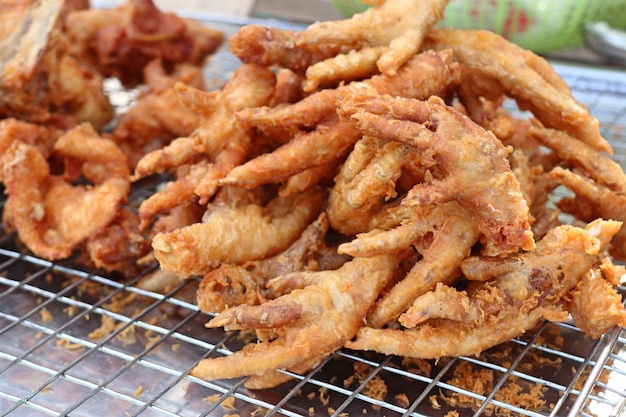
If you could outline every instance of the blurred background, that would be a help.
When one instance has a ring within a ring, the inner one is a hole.
[[[551,57],[577,61],[614,65],[626,65],[626,0],[449,0],[441,26],[468,29],[489,29],[530,50]],[[368,6],[360,0],[240,0],[234,1],[212,0],[155,0],[156,5],[164,9],[219,15],[273,18],[306,24],[315,21],[341,19],[366,10]],[[96,3],[121,4],[125,0],[103,0]]]

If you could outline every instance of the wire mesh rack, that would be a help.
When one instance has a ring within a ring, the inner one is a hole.
[[[430,362],[341,349],[305,375],[292,374],[293,380],[274,389],[253,392],[243,387],[244,379],[209,382],[192,377],[188,373],[201,358],[228,354],[241,348],[249,339],[246,333],[204,328],[210,318],[195,306],[196,279],[185,280],[164,294],[146,289],[144,283],[151,270],[128,280],[86,269],[74,259],[51,263],[33,256],[4,230],[0,228],[0,416],[41,416],[60,415],[83,416],[312,416],[477,416],[481,415],[560,416],[626,416],[626,331],[616,328],[595,341],[587,337],[572,323],[543,323],[535,330],[474,357],[459,357]],[[626,164],[626,72],[576,66],[555,62],[555,67],[571,86],[575,96],[590,107],[593,114],[601,120],[604,136],[615,146],[615,159]],[[209,60],[206,71],[207,80],[224,81],[240,63],[224,48]],[[160,186],[158,177],[136,185],[130,201],[140,201]],[[135,99],[133,92],[117,91],[111,98],[121,111]],[[240,23],[218,20],[207,22],[231,35]],[[626,297],[626,287],[620,286],[619,291]]]

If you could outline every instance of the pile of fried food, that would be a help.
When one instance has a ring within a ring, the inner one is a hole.
[[[206,90],[200,66],[224,39],[217,31],[157,10],[149,0],[134,0],[115,10],[93,10],[58,0],[42,3],[32,21],[50,32],[45,50],[3,59],[0,111],[0,178],[8,195],[2,221],[35,255],[58,261],[80,250],[96,267],[127,273],[155,259],[164,275],[202,278],[196,297],[201,310],[215,315],[206,326],[255,330],[258,341],[229,356],[202,359],[191,374],[206,379],[247,377],[247,388],[268,388],[287,381],[290,372],[305,373],[342,347],[424,359],[476,354],[533,328],[542,320],[572,321],[594,339],[615,326],[626,326],[626,312],[616,288],[626,271],[617,261],[626,261],[626,174],[611,158],[612,147],[600,134],[599,124],[547,61],[491,32],[434,28],[443,15],[447,0],[376,0],[368,10],[345,20],[317,22],[300,31],[253,25],[242,26],[227,42],[242,64],[221,88]],[[107,132],[104,128],[113,113],[101,86],[104,77],[118,77],[124,85],[144,87],[135,105]],[[126,206],[132,183],[159,174],[169,174],[169,180],[134,211]],[[32,69],[18,79],[9,64]],[[570,195],[556,199],[554,190],[566,188]],[[519,114],[506,110],[509,102],[517,103]]]

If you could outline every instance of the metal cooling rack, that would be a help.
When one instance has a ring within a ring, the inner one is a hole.
[[[209,317],[198,311],[194,303],[197,280],[182,281],[166,294],[145,290],[142,283],[151,272],[127,280],[85,269],[71,260],[53,263],[33,257],[0,227],[0,414],[4,416],[268,416],[443,416],[454,410],[461,416],[517,415],[524,416],[623,416],[626,411],[626,331],[614,329],[596,341],[587,338],[571,323],[544,323],[536,330],[474,357],[462,357],[430,361],[408,361],[398,357],[340,350],[306,375],[293,375],[293,380],[272,390],[250,391],[243,387],[244,379],[208,382],[187,375],[200,359],[241,349],[247,335],[203,328]],[[615,158],[623,164],[626,160],[626,71],[579,67],[557,62],[555,66],[572,87],[575,95],[602,121],[603,135],[615,145]],[[207,65],[207,80],[226,80],[239,63],[224,47]],[[138,201],[155,190],[159,182],[144,182],[133,191],[130,201]],[[230,34],[237,30],[237,23],[214,20],[208,23]],[[509,402],[505,394],[518,389],[532,405]],[[120,109],[132,102],[134,94],[121,92],[113,97]],[[620,286],[619,291],[626,296],[626,287]]]

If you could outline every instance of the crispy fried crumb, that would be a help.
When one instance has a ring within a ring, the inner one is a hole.
[[[437,396],[438,395],[433,395],[429,396],[429,401],[433,409],[437,410],[441,409],[441,406],[438,401]]]
[[[262,415],[265,409],[263,407],[259,406],[256,409],[251,412],[250,417],[256,417]]]
[[[411,404],[410,403],[408,396],[404,393],[401,393],[394,396],[395,399],[399,405],[406,408],[407,407]]]
[[[402,360],[402,366],[410,372],[420,375],[428,377],[430,376],[432,369],[432,363],[428,360],[405,357]]]
[[[45,307],[40,310],[40,314],[41,318],[44,323],[47,323],[53,320],[53,315],[51,314],[49,310],[48,311]]]
[[[234,410],[235,408],[235,398],[233,397],[226,397],[228,398],[224,399],[220,405],[224,408]]]
[[[213,394],[209,396],[203,398],[203,401],[213,404],[214,403],[219,399],[220,395],[221,394]]]
[[[59,339],[57,342],[57,346],[65,348],[67,350],[72,351],[84,348],[85,346],[79,343],[72,343],[70,342],[66,339]]]
[[[77,311],[77,307],[74,305],[70,305],[64,308],[63,307],[63,312],[69,317],[73,317],[76,313]]]
[[[135,398],[139,398],[143,392],[143,386],[141,385],[139,385],[133,394],[134,399]]]
[[[453,410],[452,410],[448,412],[447,412],[444,417],[459,417],[460,415],[457,411]]]
[[[315,414],[315,408],[312,406],[311,405],[308,409],[308,413],[310,417],[313,417]]]
[[[171,349],[173,352],[177,352],[179,350],[180,346],[180,344],[178,343],[176,343],[171,346]]]
[[[101,326],[88,334],[89,339],[96,340],[102,339],[112,333],[116,328],[116,322],[114,318],[110,316],[106,315],[102,315],[101,322]]]
[[[324,406],[327,406],[328,405],[330,401],[330,397],[328,395],[328,390],[326,387],[322,387],[318,389],[319,393],[319,398],[321,402]]]
[[[523,381],[514,376],[510,376],[505,383],[494,395],[495,400],[528,410],[539,411],[545,408],[547,404],[544,395],[545,388],[542,384]],[[489,369],[474,369],[470,363],[464,362],[455,367],[453,377],[446,382],[462,389],[486,396],[492,392],[495,379],[494,371]],[[482,401],[453,391],[449,397],[440,392],[440,396],[449,406],[476,409],[482,405]],[[488,404],[485,411],[491,414],[507,416],[511,413],[492,404]]]

